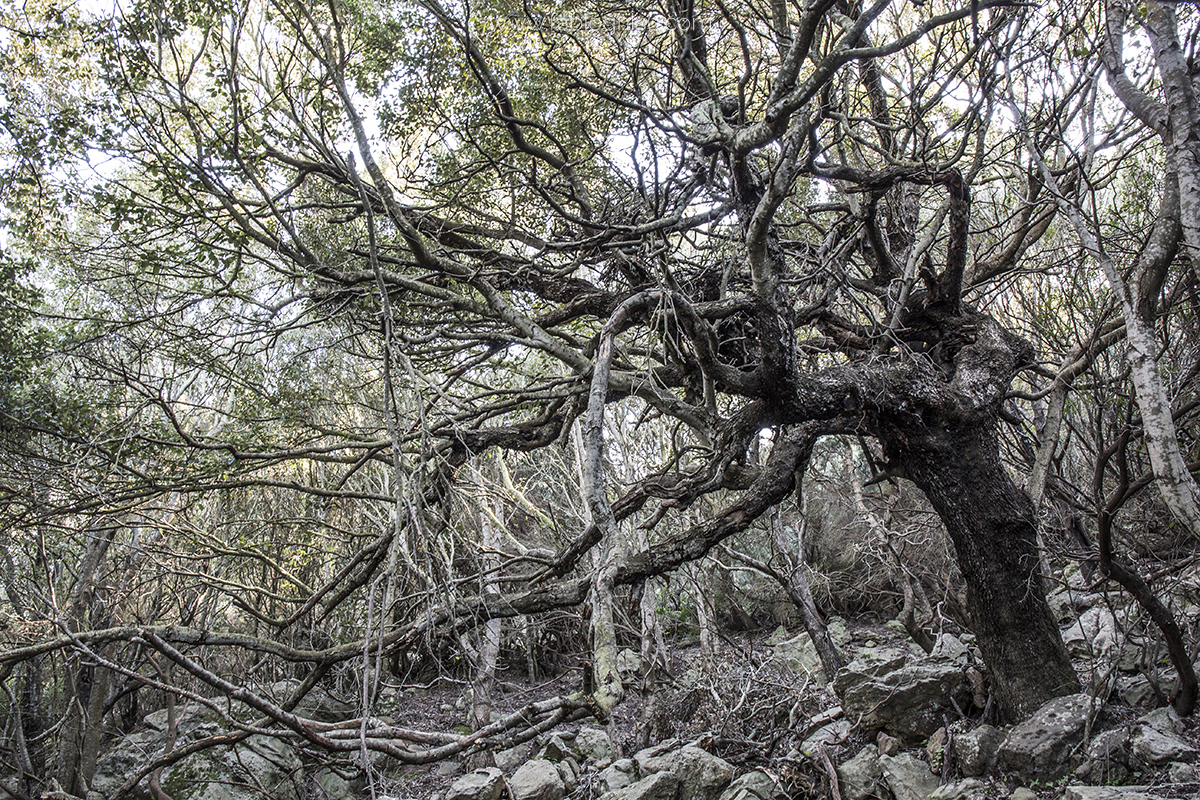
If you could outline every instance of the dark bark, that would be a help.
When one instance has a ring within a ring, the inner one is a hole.
[[[986,414],[944,425],[899,425],[882,436],[888,457],[905,465],[906,474],[923,490],[939,514],[955,547],[957,562],[966,582],[968,608],[981,653],[990,673],[993,688],[1002,716],[1011,721],[1027,715],[1051,698],[1079,691],[1078,681],[1045,598],[1045,591],[1039,570],[1034,511],[1027,495],[1014,484],[999,460],[994,415]]]

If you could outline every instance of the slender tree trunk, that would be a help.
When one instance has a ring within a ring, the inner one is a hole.
[[[496,671],[501,641],[503,620],[497,617],[487,621],[480,630],[480,641],[476,656],[475,673],[472,683],[472,694],[469,724],[472,730],[478,730],[491,722]],[[484,573],[490,576],[486,579],[485,594],[497,598],[501,592],[494,576],[498,563],[497,553],[503,537],[497,521],[493,517],[491,497],[481,497],[480,523],[481,537],[484,552],[480,562]],[[490,751],[484,751],[472,758],[472,767],[494,766],[494,759]]]
[[[771,525],[776,548],[788,563],[788,579],[786,587],[789,597],[800,613],[803,624],[818,653],[827,680],[831,681],[845,663],[843,657],[830,637],[824,620],[817,610],[805,572],[803,536],[807,524],[803,500],[794,543],[788,533],[788,529],[783,525],[780,511],[777,506],[772,513]]]

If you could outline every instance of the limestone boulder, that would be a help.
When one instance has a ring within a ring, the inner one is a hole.
[[[957,759],[957,765],[964,776],[973,777],[981,776],[990,771],[995,764],[998,752],[1005,736],[1004,732],[993,726],[985,724],[958,734],[954,738],[953,751]]]
[[[669,772],[658,772],[619,790],[602,795],[600,800],[680,800],[680,780],[673,774]]]
[[[1071,773],[1075,762],[1082,756],[1082,744],[1088,720],[1093,711],[1093,699],[1085,693],[1051,699],[1028,719],[1012,728],[999,749],[998,760],[1000,767],[1029,782],[1035,780],[1052,781]]]
[[[823,682],[826,680],[819,655],[816,648],[807,632],[802,632],[797,636],[775,644],[773,648],[775,660],[782,666],[803,677],[809,677]]]
[[[960,709],[966,707],[971,696],[968,680],[962,667],[950,660],[941,658],[925,658],[908,662],[894,659],[876,664],[855,661],[839,672],[834,685],[847,719],[856,720],[868,732],[872,733],[882,730],[898,738],[906,746],[917,746],[939,728],[946,713],[952,713],[956,703]]]
[[[454,782],[445,796],[445,800],[498,800],[504,792],[505,782],[503,773],[498,768],[484,768],[464,775]]]
[[[582,727],[577,733],[572,743],[572,750],[584,761],[596,761],[615,758],[618,754],[608,734],[604,729],[596,727]]]
[[[629,786],[638,781],[637,767],[632,759],[620,759],[600,771],[596,779],[597,788],[601,794],[611,793]]]
[[[1118,659],[1122,642],[1117,630],[1115,617],[1109,609],[1103,606],[1096,606],[1086,610],[1075,623],[1065,630],[1062,635],[1071,657],[1082,659],[1101,658],[1107,661],[1114,661]]]
[[[642,776],[665,772],[673,774],[679,781],[679,800],[716,800],[732,781],[734,774],[733,767],[727,762],[694,745],[687,745],[681,748],[663,752],[661,747],[644,750],[635,755],[633,760]]]
[[[728,788],[721,793],[718,800],[785,800],[788,796],[782,787],[778,778],[762,770],[755,770],[744,774],[733,781]]]
[[[228,747],[215,747],[200,751],[163,770],[160,783],[163,790],[176,800],[260,800],[264,796],[285,800],[300,800],[304,796],[306,779],[299,754],[284,741],[271,737],[253,736]],[[93,791],[112,796],[126,780],[148,762],[162,754],[163,733],[152,728],[126,737],[99,759],[92,783]],[[143,783],[123,796],[132,800],[146,800],[151,796]],[[181,731],[181,742],[200,737],[197,733],[208,728],[208,722]]]
[[[1135,725],[1130,741],[1130,750],[1137,763],[1155,766],[1159,766],[1176,761],[1194,761],[1200,753],[1193,745],[1175,733],[1146,725]]]
[[[544,759],[536,759],[525,762],[508,781],[511,800],[561,800],[566,794],[566,787],[562,776],[556,764]]]
[[[837,773],[842,796],[846,800],[866,800],[879,797],[882,789],[883,776],[878,748],[874,745],[868,745],[852,758],[846,761],[837,768]]]
[[[927,764],[907,752],[896,756],[881,756],[879,760],[884,782],[896,800],[926,800],[939,786],[939,778],[931,772]]]
[[[1149,787],[1125,786],[1118,787],[1100,786],[1067,786],[1064,792],[1062,800],[1162,800],[1161,795],[1152,795],[1143,790]]]
[[[929,795],[928,800],[973,800],[986,797],[988,793],[988,786],[977,778],[969,777],[962,780],[940,786]]]

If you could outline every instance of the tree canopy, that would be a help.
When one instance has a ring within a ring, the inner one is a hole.
[[[606,720],[627,692],[617,659],[629,597],[734,542],[751,541],[766,563],[798,556],[772,537],[772,517],[809,492],[805,475],[826,437],[843,437],[867,487],[915,486],[952,542],[962,623],[975,633],[1000,719],[1012,721],[1081,686],[1044,597],[1050,559],[1081,559],[1131,591],[1160,626],[1182,680],[1175,707],[1190,714],[1197,684],[1181,629],[1136,566],[1150,529],[1175,554],[1194,549],[1200,530],[1196,428],[1200,171],[1195,9],[1170,3],[1027,3],[998,0],[553,2],[293,1],[138,3],[101,15],[30,2],[4,7],[0,167],[8,184],[0,243],[0,430],[7,453],[0,471],[11,636],[0,656],[1,676],[67,699],[56,775],[69,793],[88,788],[87,738],[127,686],[228,696],[245,708],[243,731],[270,729],[331,753],[370,749],[413,764],[498,746],[586,715]],[[481,709],[474,732],[410,731],[377,723],[365,688],[364,733],[322,729],[294,711],[311,686],[338,674],[358,682],[456,652],[481,660],[500,623],[581,607],[591,666],[579,690],[494,720]],[[215,664],[246,664],[301,681],[289,698]],[[72,670],[57,688],[38,683],[34,665],[54,657]]]

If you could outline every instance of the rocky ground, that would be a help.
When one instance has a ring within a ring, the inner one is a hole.
[[[930,655],[911,644],[899,623],[832,620],[830,633],[850,663],[835,676],[824,676],[807,634],[785,629],[724,639],[719,657],[705,662],[694,642],[675,640],[670,675],[648,714],[636,689],[637,658],[625,653],[632,689],[611,726],[570,725],[517,748],[493,754],[494,766],[450,762],[418,767],[398,767],[376,759],[369,779],[348,760],[340,765],[318,765],[309,755],[275,739],[252,738],[233,749],[204,751],[163,774],[162,787],[175,800],[348,800],[360,798],[471,800],[777,800],[790,797],[846,800],[1003,799],[1129,800],[1200,797],[1200,719],[1179,719],[1162,701],[1173,685],[1156,643],[1120,599],[1067,585],[1051,597],[1087,692],[1057,699],[1019,726],[995,727],[984,673],[970,637],[947,627]],[[400,726],[449,731],[463,724],[468,700],[463,683],[448,679],[389,691],[386,700]],[[141,729],[114,743],[98,767],[94,796],[111,795],[136,766],[162,751],[166,713],[148,714]],[[553,679],[533,684],[516,672],[499,675],[497,713],[578,689],[580,670],[566,668]],[[220,718],[194,705],[181,713],[179,745],[221,731]],[[316,693],[301,713],[329,721],[356,716],[353,705]]]

